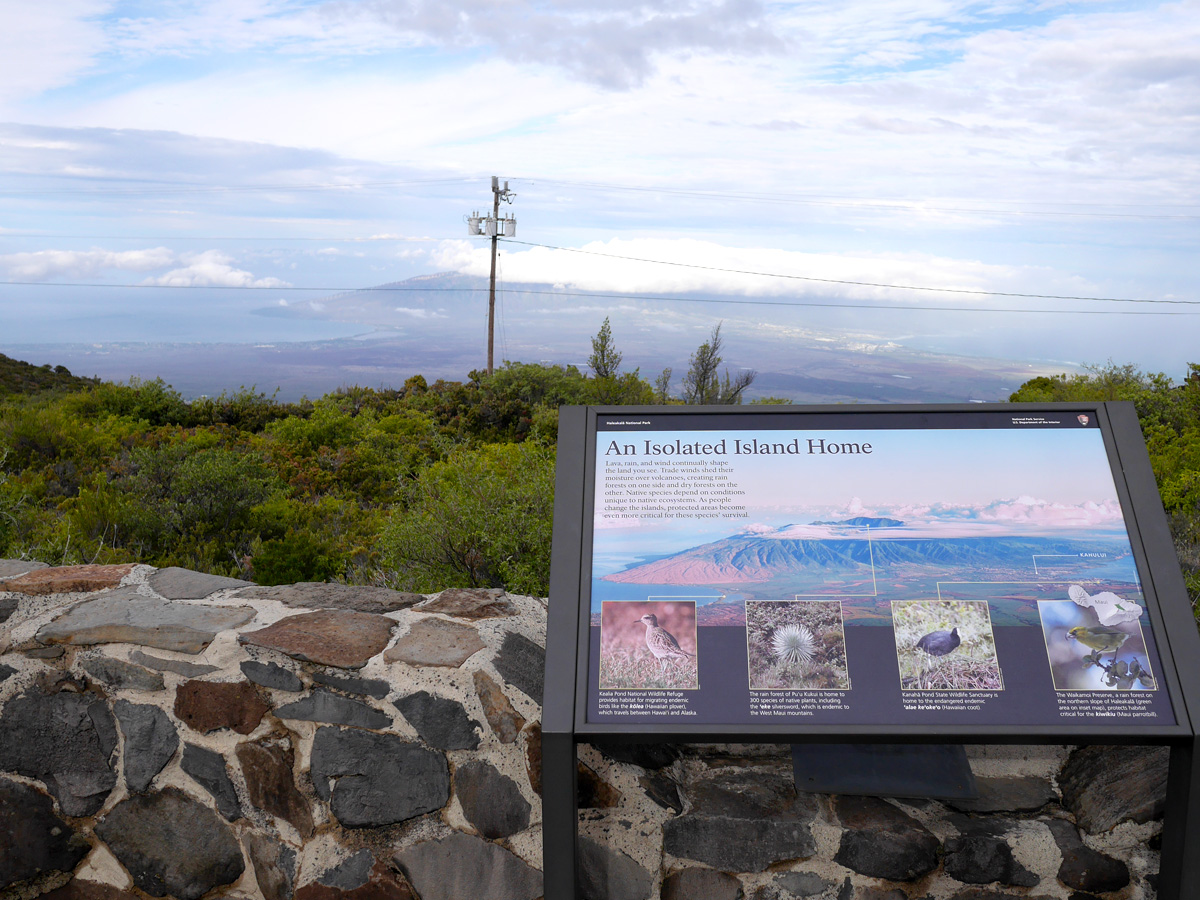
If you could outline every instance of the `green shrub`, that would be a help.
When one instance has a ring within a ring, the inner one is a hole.
[[[381,550],[384,577],[393,587],[430,593],[449,587],[504,587],[514,592],[545,596],[548,592],[554,475],[554,450],[533,441],[524,443],[486,445],[476,450],[460,449],[421,472],[407,490],[405,508],[394,509],[382,535]]]

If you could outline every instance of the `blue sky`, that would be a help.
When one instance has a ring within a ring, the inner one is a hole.
[[[446,269],[486,275],[487,246],[467,238],[462,215],[489,204],[491,174],[510,180],[521,241],[607,254],[599,257],[509,243],[501,260],[504,278],[608,291],[719,292],[751,299],[838,300],[941,308],[911,315],[903,339],[936,333],[972,352],[1031,353],[1099,364],[1110,358],[1179,377],[1193,353],[1200,309],[1194,260],[1200,229],[1200,3],[1023,2],[666,0],[650,4],[616,0],[371,0],[132,3],[0,1],[0,280],[39,286],[0,286],[0,316],[10,343],[47,340],[82,307],[99,318],[157,303],[164,317],[188,306],[178,295],[80,286],[66,303],[60,284],[164,285],[227,290],[203,295],[214,309],[276,304],[302,287],[359,288]],[[1106,299],[1013,298],[956,290]],[[709,266],[705,269],[625,261],[613,256]]]

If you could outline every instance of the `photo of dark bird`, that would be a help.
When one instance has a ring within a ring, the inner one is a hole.
[[[645,640],[646,646],[655,657],[659,660],[665,672],[666,661],[670,659],[681,659],[685,660],[695,655],[683,650],[674,636],[665,629],[658,625],[657,616],[653,614],[646,614],[639,619],[646,625]]]
[[[1076,640],[1099,653],[1106,652],[1117,652],[1129,637],[1128,633],[1117,629],[1100,626],[1076,626],[1068,631],[1067,640]]]
[[[956,626],[950,631],[941,630],[928,633],[918,640],[916,647],[932,657],[939,657],[947,655],[960,646],[961,639]]]

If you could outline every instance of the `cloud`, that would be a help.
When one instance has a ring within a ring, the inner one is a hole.
[[[97,249],[84,251],[62,250],[48,250],[0,255],[0,266],[4,267],[13,280],[34,281],[46,281],[57,278],[78,278],[91,277],[110,270],[140,272],[161,268],[171,264],[175,258],[174,252],[162,246],[148,249],[117,252]]]
[[[211,250],[200,253],[184,254],[182,259],[187,265],[174,269],[159,277],[148,279],[143,283],[149,285],[176,287],[233,287],[274,288],[289,287],[288,283],[274,277],[256,278],[250,272],[235,268],[231,265],[232,259],[220,251]]]
[[[39,94],[46,90],[71,84],[92,67],[96,55],[106,48],[108,40],[103,27],[95,18],[107,10],[109,4],[100,0],[57,0],[53,4],[32,3],[21,0],[0,0],[0,17],[5,25],[0,30],[0,103]]]
[[[487,0],[380,0],[371,4],[329,3],[322,12],[335,23],[373,22],[414,41],[456,48],[486,47],[512,63],[558,66],[580,79],[608,88],[625,89],[643,84],[654,69],[655,57],[664,54],[714,53],[751,56],[783,52],[787,43],[771,28],[765,9],[757,0],[660,0],[652,5],[635,0],[578,0],[560,4],[523,0],[500,4]]]
[[[919,253],[810,253],[763,247],[738,247],[694,239],[651,238],[615,239],[589,243],[576,250],[536,247],[526,250],[503,250],[502,263],[506,282],[562,285],[573,290],[680,294],[714,292],[750,297],[811,296],[971,305],[985,299],[977,295],[898,290],[870,285],[909,285],[960,291],[985,290],[1018,290],[1047,280],[1048,272]],[[490,248],[485,242],[443,241],[430,259],[442,269],[485,278],[490,272]]]

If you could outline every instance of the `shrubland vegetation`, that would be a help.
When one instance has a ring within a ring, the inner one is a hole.
[[[589,369],[507,362],[491,376],[473,371],[464,382],[428,382],[417,374],[395,390],[346,387],[313,401],[285,403],[252,388],[188,402],[162,380],[105,383],[0,357],[0,557],[32,557],[52,564],[142,562],[161,567],[175,565],[269,584],[330,580],[432,592],[450,586],[504,586],[516,592],[547,594],[557,413],[561,404],[739,403],[754,374],[720,378],[720,325],[693,356],[679,397],[672,394],[669,370],[650,383],[636,371],[623,373],[607,319],[593,343]],[[1162,376],[1111,365],[1083,375],[1033,379],[1012,400],[1131,399],[1137,407],[1193,600],[1200,599],[1200,366],[1179,386]]]
[[[1134,403],[1194,610],[1200,619],[1200,364],[1191,364],[1182,384],[1176,384],[1167,375],[1143,373],[1131,365],[1110,364],[1090,368],[1082,374],[1034,378],[1009,397],[1012,402],[1072,401],[1085,400],[1127,400]]]

